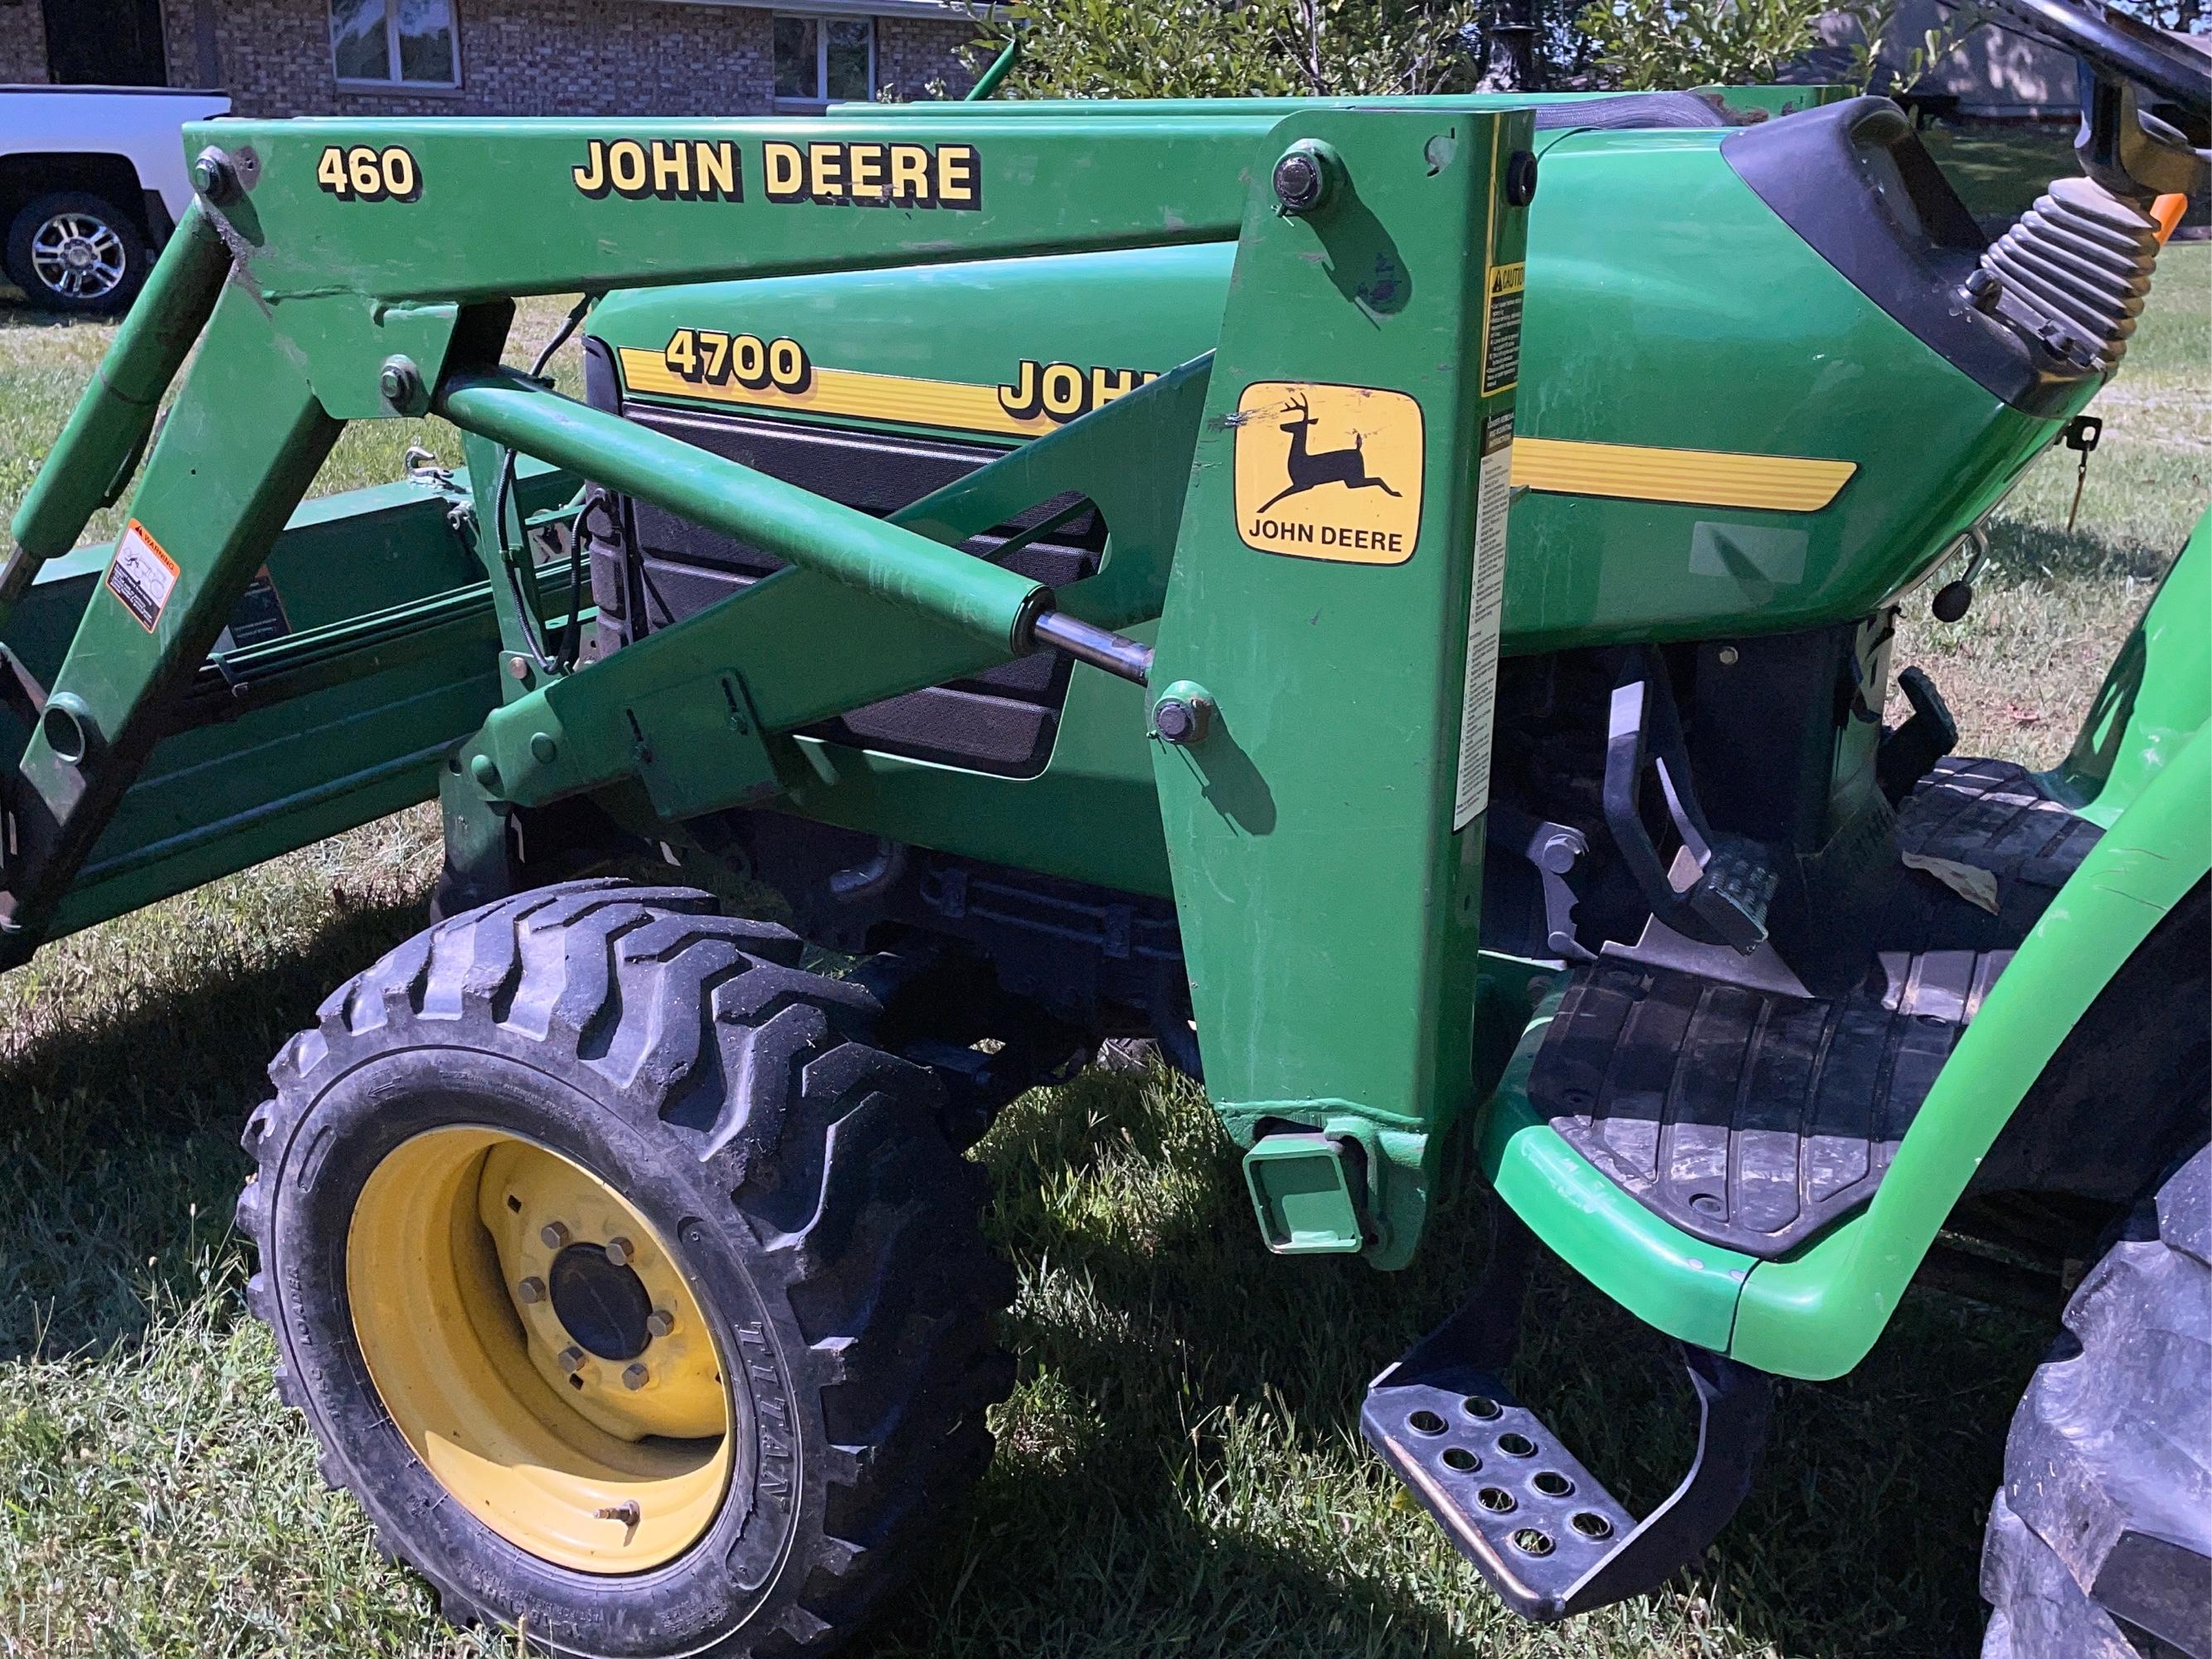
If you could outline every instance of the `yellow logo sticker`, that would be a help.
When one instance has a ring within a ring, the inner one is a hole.
[[[1236,503],[1239,533],[1248,546],[1264,552],[1352,563],[1395,566],[1412,558],[1419,526],[1424,469],[1423,421],[1419,402],[1401,392],[1330,384],[1264,381],[1248,385],[1239,402],[1235,451]]]

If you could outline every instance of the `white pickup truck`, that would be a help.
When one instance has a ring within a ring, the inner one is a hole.
[[[0,86],[0,264],[35,307],[64,312],[111,313],[124,310],[143,281],[151,260],[191,198],[180,133],[184,122],[228,113],[230,100],[222,94],[151,88]]]

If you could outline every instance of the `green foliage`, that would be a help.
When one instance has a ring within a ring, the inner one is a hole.
[[[1580,16],[1580,27],[1598,43],[1600,67],[1614,83],[1626,89],[1676,88],[1713,84],[1756,84],[1772,81],[1784,66],[1821,43],[1818,25],[1834,8],[1831,0],[1594,0]]]
[[[1480,11],[1480,0],[1169,0],[1140,7],[1119,0],[1030,0],[982,20],[979,67],[1018,28],[1024,35],[1023,56],[1000,96],[1151,98],[1425,93],[1472,89],[1475,72],[1462,36]]]
[[[1955,5],[1901,54],[1889,39],[1901,0],[1863,0],[1863,3],[1845,9],[1843,15],[1856,26],[1859,38],[1852,46],[1850,64],[1842,78],[1862,92],[1893,94],[1908,89],[1935,70],[1962,43],[1990,20],[1973,4]]]

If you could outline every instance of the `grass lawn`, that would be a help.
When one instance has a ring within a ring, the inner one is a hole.
[[[1354,1419],[1365,1380],[1455,1304],[1479,1231],[1467,1211],[1443,1217],[1421,1267],[1392,1278],[1337,1259],[1269,1260],[1258,1244],[1234,1157],[1193,1088],[1097,1073],[1018,1103],[979,1149],[1000,1194],[993,1224],[1024,1285],[1010,1323],[1023,1378],[999,1419],[1000,1454],[972,1510],[859,1653],[887,1656],[1613,1656],[1750,1659],[1967,1655],[1979,1641],[1978,1540],[2011,1407],[2049,1333],[2036,1319],[1915,1292],[1867,1364],[1840,1383],[1784,1387],[1770,1457],[1753,1497],[1699,1571],[1650,1598],[1547,1631],[1510,1618],[1360,1446]],[[242,1308],[243,1247],[228,1223],[246,1162],[235,1145],[269,1055],[338,981],[419,927],[436,856],[434,816],[424,810],[373,826],[59,943],[0,987],[0,1655],[464,1655],[503,1650],[441,1625],[420,1581],[379,1559],[359,1510],[321,1486],[305,1425],[271,1392],[269,1342]],[[1969,750],[2050,763],[2061,754],[2108,658],[2212,490],[2212,248],[2174,249],[2125,375],[2100,404],[2109,426],[2070,532],[2071,457],[2046,458],[1996,520],[1995,560],[1969,618],[1947,629],[1909,606],[1898,662],[1929,665],[1960,713]],[[1690,1416],[1665,1352],[1637,1323],[1563,1270],[1534,1286],[1519,1382],[1632,1506],[1656,1501],[1688,1458]],[[0,501],[10,511],[110,331],[0,314]],[[407,429],[351,429],[323,480],[332,489],[395,476]],[[559,318],[550,303],[528,311],[522,333],[542,341]]]

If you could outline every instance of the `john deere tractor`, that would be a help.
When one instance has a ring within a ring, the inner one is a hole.
[[[2212,1643],[2212,1158],[2207,1142],[2212,531],[2183,550],[2057,770],[1963,757],[1938,688],[1893,655],[1902,611],[1969,606],[1989,514],[2121,366],[2164,239],[2207,173],[2205,64],[2164,36],[2064,0],[2005,2],[2081,63],[2080,168],[1991,242],[1890,101],[1784,88],[1624,95],[835,107],[821,120],[216,122],[187,129],[198,198],[15,520],[5,569],[0,952],[15,963],[56,935],[434,795],[447,842],[432,927],[338,988],[274,1062],[238,1220],[259,1252],[249,1295],[325,1462],[446,1607],[577,1656],[814,1652],[854,1629],[983,1468],[1011,1372],[971,1145],[1011,1098],[1131,1039],[1202,1084],[1242,1161],[1267,1247],[1405,1267],[1448,1202],[1486,1204],[1492,1245],[1460,1312],[1375,1377],[1359,1420],[1367,1441],[1508,1603],[1551,1620],[1649,1591],[1698,1559],[1752,1484],[1778,1377],[1832,1379],[1864,1357],[1942,1234],[2021,1267],[2091,1261],[2013,1426],[1984,1557],[1990,1656],[2205,1655]],[[1511,1383],[1522,1285],[1540,1246],[1680,1346],[1701,1415],[1695,1462],[1665,1503],[1630,1513]],[[466,466],[301,507],[343,422],[432,414],[464,435]],[[518,295],[580,294],[585,397],[501,364]],[[731,915],[714,894],[778,889],[789,927]],[[92,512],[130,492],[117,543],[72,551]]]

